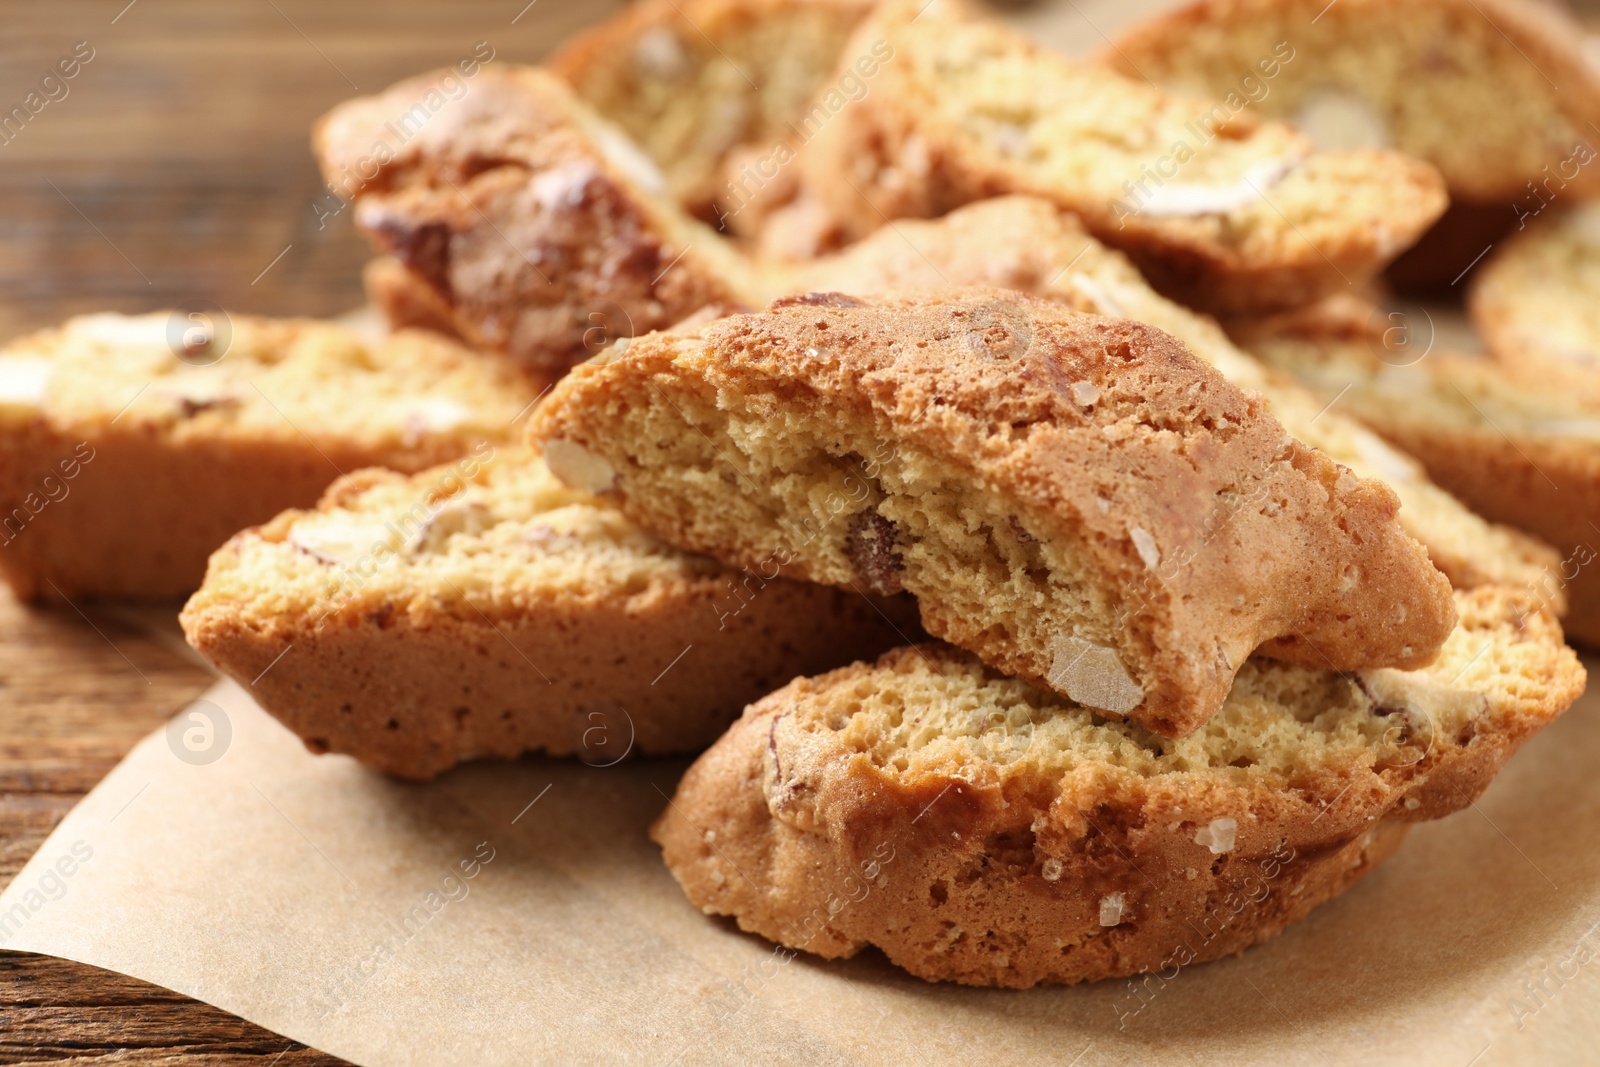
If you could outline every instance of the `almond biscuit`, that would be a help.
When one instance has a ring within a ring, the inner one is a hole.
[[[631,525],[615,510],[558,483],[535,453],[509,448],[479,454],[412,476],[367,469],[336,482],[314,511],[291,511],[233,538],[213,556],[205,582],[180,619],[192,645],[235,679],[314,751],[345,753],[376,769],[408,778],[431,778],[462,760],[539,751],[608,765],[630,754],[694,753],[712,742],[751,700],[794,677],[876,654],[918,632],[907,605],[725,568],[705,557],[680,552]]]
[[[1194,730],[1219,708],[1236,671],[1254,650],[1335,669],[1426,664],[1454,622],[1448,583],[1396,521],[1397,499],[1381,482],[1365,481],[1287,435],[1258,397],[1242,392],[1164,333],[1138,323],[1079,314],[1039,300],[999,290],[952,290],[868,301],[826,293],[784,299],[764,312],[718,319],[696,331],[636,338],[622,354],[581,366],[559,384],[529,422],[557,476],[593,491],[612,493],[628,516],[673,543],[748,569],[771,565],[796,578],[872,592],[915,594],[928,632],[974,651],[994,667],[1175,736]]]
[[[921,979],[1017,988],[1170,970],[1236,953],[1270,938],[1355,882],[1398,845],[1410,823],[1444,816],[1470,805],[1515,750],[1580,695],[1585,673],[1553,618],[1517,592],[1487,587],[1456,594],[1460,622],[1436,663],[1424,670],[1333,673],[1256,658],[1244,664],[1221,712],[1192,736],[1172,741],[994,673],[966,653],[933,643],[794,683],[759,702],[688,771],[651,833],[693,905],[780,944],[828,958],[851,957],[871,944]]]

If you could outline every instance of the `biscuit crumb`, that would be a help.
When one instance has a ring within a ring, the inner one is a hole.
[[[1099,904],[1099,922],[1102,927],[1113,927],[1120,924],[1124,907],[1124,895],[1120,892],[1114,892],[1101,898]]]
[[[1208,825],[1197,830],[1194,839],[1195,843],[1208,847],[1213,854],[1218,855],[1229,852],[1235,847],[1237,824],[1236,819],[1224,817],[1212,820]]]

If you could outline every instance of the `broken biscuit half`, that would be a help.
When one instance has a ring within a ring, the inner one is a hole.
[[[1396,521],[1397,499],[1384,484],[1361,479],[1289,436],[1257,397],[1239,390],[1167,334],[1137,323],[1082,314],[997,289],[871,298],[816,294],[778,300],[764,313],[732,315],[691,331],[636,338],[624,353],[574,369],[532,416],[529,428],[558,476],[589,491],[612,494],[627,515],[670,542],[750,570],[770,566],[791,577],[879,594],[913,593],[929,633],[974,651],[993,667],[1172,736],[1192,732],[1219,708],[1240,665],[1259,647],[1296,662],[1341,670],[1427,664],[1454,624],[1448,583]]]
[[[1421,465],[1329,402],[1331,395],[1316,395],[1285,374],[1269,370],[1233,343],[1215,321],[1156,294],[1125,255],[1093,239],[1075,216],[1040,198],[1015,195],[974,202],[936,220],[902,220],[834,255],[791,266],[787,284],[794,291],[874,292],[979,285],[1018,290],[1089,313],[1137,320],[1172,335],[1238,387],[1260,393],[1270,412],[1290,434],[1363,477],[1382,480],[1400,497],[1400,524],[1427,549],[1430,558],[1457,589],[1492,584],[1541,588],[1558,616],[1566,610],[1561,588],[1546,581],[1561,560],[1550,547],[1512,527],[1489,523],[1430,480]]]
[[[697,752],[713,742],[746,704],[792,678],[876,655],[918,633],[909,605],[864,599],[854,593],[725,569],[706,557],[679,551],[634,526],[613,508],[556,481],[537,454],[520,447],[480,450],[458,461],[410,476],[382,470],[364,470],[334,483],[316,509],[290,511],[234,537],[213,555],[205,582],[180,616],[188,641],[315,751],[347,754],[373,769],[412,779],[430,778],[465,760],[538,751],[607,766],[631,755]]]

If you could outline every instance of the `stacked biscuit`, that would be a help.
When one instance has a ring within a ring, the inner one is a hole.
[[[1294,15],[1292,0],[1213,1],[1139,29],[1108,63],[1072,63],[959,6],[891,0],[646,0],[566,46],[546,68],[475,65],[415,78],[333,110],[313,136],[325,176],[381,251],[365,282],[394,331],[374,340],[329,323],[91,317],[0,352],[0,491],[9,506],[47,478],[79,495],[27,507],[0,564],[22,596],[171,596],[197,589],[181,615],[188,639],[316,751],[344,753],[386,773],[425,779],[470,759],[535,751],[607,765],[631,753],[703,753],[652,831],[692,903],[790,947],[837,958],[873,945],[920,977],[1009,987],[1104,978],[1218,957],[1268,938],[1351,885],[1400,844],[1408,825],[1468,806],[1519,746],[1573,702],[1585,680],[1557,619],[1587,606],[1556,549],[1495,519],[1538,526],[1529,501],[1570,516],[1573,502],[1537,493],[1496,509],[1464,472],[1509,459],[1439,387],[1443,381],[1529,435],[1583,441],[1597,341],[1581,304],[1583,222],[1545,223],[1478,275],[1473,306],[1498,354],[1447,377],[1427,360],[1406,404],[1369,342],[1371,312],[1350,297],[1480,189],[1447,151],[1431,154],[1414,112],[1434,105],[1399,79],[1372,79],[1396,133],[1345,145],[1230,99],[1219,79],[1242,54],[1296,108],[1305,56],[1249,35]],[[1466,85],[1500,76],[1499,53],[1443,1],[1415,18],[1348,0],[1316,47],[1328,56],[1438,47]],[[393,144],[395,118],[443,86],[461,87],[428,123]],[[1584,113],[1527,89],[1510,104],[1572,125]],[[163,536],[167,497],[191,516],[181,535]]]

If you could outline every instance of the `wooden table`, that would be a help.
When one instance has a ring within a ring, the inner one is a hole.
[[[401,77],[457,61],[488,40],[499,62],[536,61],[577,27],[616,10],[621,0],[390,0],[382,5],[326,0],[54,0],[6,5],[0,43],[0,114],[10,113],[60,60],[77,52],[94,56],[19,133],[0,143],[0,336],[55,324],[70,314],[102,310],[149,311],[203,299],[246,313],[332,315],[362,303],[358,271],[370,252],[345,213],[320,228],[312,204],[323,191],[307,145],[312,120],[343,98],[381,89]],[[209,685],[212,675],[182,654],[169,609],[167,641],[155,640],[116,608],[25,610],[0,589],[0,884],[8,882],[66,812],[142,737]],[[342,1062],[167,990],[88,967],[26,954],[0,953],[0,1062],[47,1062],[329,1064]]]
[[[0,591],[0,884],[9,882],[69,809],[140,739],[214,682],[214,674],[184,653],[172,610],[84,606],[84,615],[70,608],[35,611]],[[79,964],[29,954],[0,952],[0,1062],[83,1062],[115,1053],[117,1063],[231,1063],[334,1064],[344,1062],[304,1048],[219,1010],[149,984]]]

